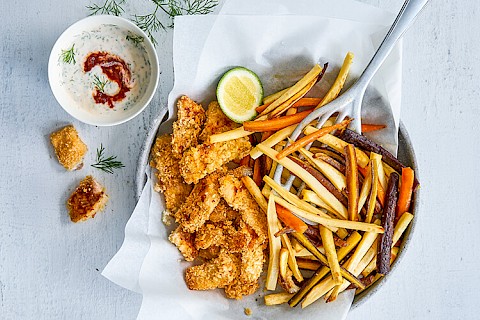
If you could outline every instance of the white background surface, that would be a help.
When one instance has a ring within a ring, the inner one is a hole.
[[[121,245],[125,224],[135,205],[134,184],[136,161],[149,123],[166,102],[166,97],[173,84],[171,53],[171,31],[158,34],[161,77],[157,95],[144,113],[128,123],[110,128],[99,128],[78,123],[60,108],[49,89],[47,77],[48,54],[56,39],[65,28],[88,13],[85,7],[88,1],[22,1],[16,2],[0,1],[0,177],[0,319],[135,319],[142,299],[139,295],[120,288],[102,277],[99,273]],[[422,185],[421,204],[414,242],[395,274],[377,294],[350,314],[349,319],[475,319],[479,317],[478,291],[480,287],[480,246],[476,240],[480,217],[478,207],[480,174],[476,166],[480,147],[477,141],[480,131],[478,122],[480,93],[478,88],[480,61],[478,54],[480,26],[477,1],[470,0],[462,3],[455,1],[432,1],[404,40],[404,78],[402,116],[416,149]],[[65,209],[65,201],[80,179],[91,172],[107,187],[110,199],[107,209],[94,219],[82,224],[71,224]],[[68,123],[74,123],[90,150],[85,160],[86,166],[79,172],[65,172],[55,158],[47,136],[53,131]],[[105,174],[87,166],[93,162],[95,150],[101,142],[105,145],[108,153],[117,155],[127,166],[113,175]],[[402,4],[401,0],[374,1],[367,2],[396,12]],[[147,12],[148,3],[135,3],[136,13]]]

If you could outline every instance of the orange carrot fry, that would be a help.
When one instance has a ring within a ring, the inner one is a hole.
[[[294,107],[304,107],[315,106],[315,107],[320,103],[322,99],[320,98],[301,98],[301,99],[294,103],[293,106]]]
[[[403,213],[409,210],[411,199],[413,189],[414,177],[414,171],[410,167],[402,168],[402,172],[401,183],[397,205],[396,212],[396,219],[398,220]]]
[[[362,132],[368,132],[377,131],[386,128],[386,125],[368,124],[362,124],[361,127]]]
[[[340,123],[330,126],[322,128],[310,134],[305,136],[293,143],[277,154],[276,159],[280,160],[285,157],[307,145],[310,143],[315,141],[321,137],[335,130],[340,129],[346,128],[353,119],[346,119]]]
[[[289,227],[293,228],[296,232],[303,233],[308,229],[308,226],[299,218],[293,214],[287,209],[277,204],[276,205],[276,209],[278,218],[288,227]]]
[[[358,175],[356,155],[355,148],[352,144],[348,144],[345,148],[346,162],[346,170],[348,202],[348,214],[349,220],[354,221],[358,221],[358,204],[359,196],[358,179]]]
[[[296,124],[302,121],[302,120],[315,109],[311,109],[291,115],[268,120],[250,121],[244,122],[243,126],[244,130],[254,132],[276,131],[284,128],[293,124]]]
[[[261,105],[257,107],[256,108],[256,112],[259,113],[263,112],[270,104],[271,103],[266,103],[268,104]]]

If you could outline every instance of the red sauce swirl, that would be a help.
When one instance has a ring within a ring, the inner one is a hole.
[[[131,72],[126,62],[116,55],[106,52],[91,52],[86,58],[84,65],[84,71],[87,72],[91,71],[96,66],[100,66],[103,72],[108,78],[111,81],[117,83],[119,88],[118,92],[113,95],[110,95],[98,90],[97,87],[93,93],[93,98],[97,104],[107,104],[110,108],[114,108],[114,102],[121,101],[126,97],[126,93],[130,91],[131,87],[130,80],[131,82]]]

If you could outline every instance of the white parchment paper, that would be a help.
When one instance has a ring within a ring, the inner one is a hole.
[[[168,100],[169,120],[160,127],[159,132],[169,132],[176,113],[174,103],[180,95],[185,94],[206,105],[213,99],[216,85],[221,75],[229,68],[240,65],[254,70],[260,77],[267,94],[291,85],[309,70],[313,64],[329,62],[328,72],[314,93],[317,97],[327,91],[334,80],[345,55],[349,50],[356,55],[346,87],[359,75],[370,59],[393,19],[392,14],[352,1],[303,0],[291,1],[286,0],[274,1],[232,0],[226,2],[218,16],[190,16],[178,17],[175,21],[173,57],[174,61],[175,83]],[[143,300],[138,319],[236,319],[245,318],[243,310],[248,307],[254,313],[248,318],[259,319],[289,319],[293,316],[297,318],[345,319],[353,299],[353,291],[341,294],[337,301],[327,304],[319,302],[303,310],[293,309],[286,306],[264,307],[262,290],[240,301],[227,300],[221,291],[198,292],[188,290],[183,279],[184,268],[188,266],[176,248],[167,239],[170,229],[161,222],[164,206],[163,197],[152,191],[149,178],[141,197],[126,227],[124,243],[119,251],[106,267],[102,274],[112,281],[126,288],[143,294]],[[371,137],[396,154],[401,92],[401,44],[398,44],[382,67],[367,91],[361,117],[371,123],[383,123],[389,126],[380,136]]]

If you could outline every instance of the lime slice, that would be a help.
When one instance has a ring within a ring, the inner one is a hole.
[[[243,67],[236,67],[226,72],[219,81],[217,88],[217,99],[220,106],[225,115],[233,121],[238,123],[242,123],[252,119],[257,115],[255,108],[259,106],[263,98],[263,88],[259,78],[255,73],[250,70]]]

